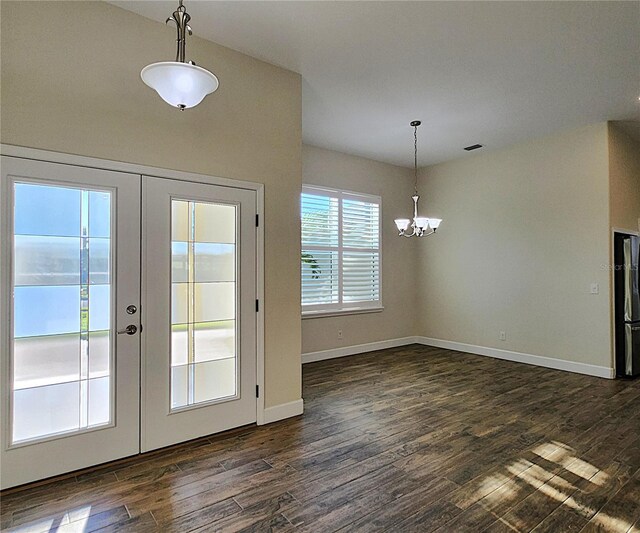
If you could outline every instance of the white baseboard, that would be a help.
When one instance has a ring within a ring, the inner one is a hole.
[[[327,350],[305,353],[302,354],[302,364],[342,357],[373,351],[397,347],[420,342],[417,337],[407,337],[350,346]]]
[[[537,366],[610,379],[615,378],[615,372],[613,368],[563,360],[549,357],[480,346],[445,340],[419,336],[388,340],[302,354],[302,364],[325,360],[417,343],[425,345],[490,357]]]
[[[533,365],[603,378],[612,379],[616,376],[613,368],[569,361],[548,357],[504,350],[426,337],[416,337],[418,343],[430,346],[464,352]]]
[[[264,413],[259,425],[266,424],[303,414],[303,399],[299,399],[291,402],[270,407],[264,408]]]

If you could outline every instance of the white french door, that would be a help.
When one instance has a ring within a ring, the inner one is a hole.
[[[2,338],[2,447],[0,451],[2,488],[20,484],[137,453],[139,449],[139,335],[117,334],[117,330],[129,325],[139,328],[140,273],[140,176],[135,175],[6,157],[1,158],[2,251],[1,316]]]
[[[256,191],[2,156],[0,193],[2,250],[0,294],[1,362],[1,489],[161,447],[256,421]]]
[[[144,321],[143,342],[144,350],[141,448],[146,451],[254,422],[256,416],[256,191],[149,177],[143,177],[143,245]]]

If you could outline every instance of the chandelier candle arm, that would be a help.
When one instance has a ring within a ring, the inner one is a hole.
[[[420,198],[417,191],[418,176],[417,157],[417,128],[421,125],[421,121],[413,121],[410,124],[414,129],[414,194],[412,197],[414,203],[413,216],[413,221],[405,218],[399,218],[394,221],[397,227],[400,236],[409,237],[422,237],[434,234],[442,221],[441,219],[424,217],[418,215],[418,203]],[[406,233],[410,226],[412,229],[411,233]]]
[[[175,23],[177,31],[177,42],[176,61],[159,62],[148,65],[141,70],[141,77],[144,83],[156,91],[164,101],[181,110],[196,106],[208,95],[217,90],[220,83],[214,74],[190,61],[186,62],[186,34],[192,35],[192,30],[189,24],[191,18],[183,4],[183,0],[179,0],[179,6],[166,21]]]

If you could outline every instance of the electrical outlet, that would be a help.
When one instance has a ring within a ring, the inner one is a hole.
[[[506,332],[504,331],[500,331],[499,336],[499,340],[504,341],[506,341]]]
[[[341,329],[339,329],[337,333],[337,336],[339,340],[342,340],[343,338],[343,330]]]
[[[590,293],[593,294],[599,294],[599,284],[597,283],[592,283],[590,287]]]

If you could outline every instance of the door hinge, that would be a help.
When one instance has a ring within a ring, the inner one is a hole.
[[[256,398],[259,398],[259,385],[256,385]]]
[[[260,300],[256,299],[256,312],[259,312],[259,301]]]
[[[259,227],[259,214],[256,214],[256,218],[255,219],[256,223],[256,227]]]

